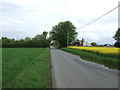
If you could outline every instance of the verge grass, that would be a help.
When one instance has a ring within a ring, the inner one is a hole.
[[[49,48],[3,48],[2,51],[2,64],[3,68],[2,75],[3,77],[2,82],[3,80],[2,87],[5,88],[51,88],[51,78],[50,61],[50,52]]]
[[[70,53],[80,56],[82,59],[93,62],[105,65],[106,66],[113,69],[119,69],[120,71],[120,67],[119,64],[120,66],[120,61],[117,56],[115,57],[110,57],[102,55],[98,53],[94,53],[87,51],[89,52],[77,49],[67,48],[62,48],[62,50],[63,50]]]
[[[0,48],[0,89],[2,89],[2,48]]]

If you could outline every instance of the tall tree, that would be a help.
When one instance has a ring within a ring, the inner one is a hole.
[[[76,39],[77,34],[76,29],[76,28],[70,21],[67,21],[63,22],[58,23],[58,25],[53,26],[53,27],[50,33],[51,37],[52,35],[53,40],[57,40],[59,43],[61,48],[62,47],[66,47],[68,42],[68,44],[69,44]]]
[[[117,30],[115,35],[113,37],[116,41],[114,45],[114,46],[119,47],[120,47],[120,28],[117,29],[119,30]]]

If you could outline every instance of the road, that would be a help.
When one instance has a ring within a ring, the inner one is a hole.
[[[118,88],[118,71],[116,70],[106,68],[101,65],[89,62],[82,60],[77,56],[63,51],[58,49],[51,49],[52,66],[53,76],[53,83],[55,88]]]

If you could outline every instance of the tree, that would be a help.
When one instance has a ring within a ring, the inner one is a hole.
[[[120,47],[120,28],[117,29],[119,30],[117,30],[115,35],[113,37],[116,41],[114,45],[114,46],[119,47]]]
[[[50,37],[47,39],[50,44],[52,40],[52,36],[48,36]]]
[[[54,40],[52,43],[55,48],[59,48],[60,47],[59,42]]]
[[[59,42],[61,48],[62,47],[66,47],[67,46],[67,42],[68,40],[68,44],[69,44],[76,39],[77,34],[76,29],[76,27],[69,21],[64,21],[66,22],[62,22],[58,23],[58,25],[53,26],[52,30],[50,32],[51,37],[52,35],[53,40],[55,40]]]
[[[31,40],[30,37],[25,37],[24,41],[25,40],[26,41],[30,41]]]
[[[46,40],[47,38],[46,39],[48,32],[45,31],[41,34],[37,34],[34,38],[34,39],[41,40]]]
[[[44,31],[43,33],[43,37],[44,35],[46,39],[48,32]]]
[[[10,39],[6,37],[2,37],[2,43],[10,43],[12,41]]]
[[[49,42],[46,38],[47,34],[46,34],[42,33],[44,34],[39,34],[34,37],[33,40],[34,42],[38,44],[38,46],[43,47],[49,47],[50,43]]]
[[[93,46],[97,46],[98,45],[94,42],[91,42],[92,47]]]
[[[38,34],[33,38],[36,40],[40,40],[41,39],[41,35],[39,34]]]
[[[41,47],[42,48],[51,46],[50,45],[49,41],[47,38],[46,40],[47,32],[43,32],[43,34],[39,34],[35,36],[35,37],[31,39],[32,38],[27,37],[24,39],[17,40],[8,38],[6,37],[2,37],[2,39],[0,39],[0,41],[3,41],[1,42],[0,43],[0,48],[2,46],[4,48],[20,47],[20,48],[24,47],[22,48],[33,47]]]
[[[114,46],[116,47],[120,47],[120,42],[115,42]]]
[[[117,29],[119,30],[117,30],[115,35],[113,37],[114,39],[120,42],[120,28]]]

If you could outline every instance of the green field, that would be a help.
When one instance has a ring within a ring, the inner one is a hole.
[[[50,49],[48,48],[3,48],[2,51],[2,71],[2,81],[3,79],[2,86],[4,88],[51,88],[52,86],[51,80],[50,57]]]
[[[120,71],[120,65],[119,67],[120,61],[120,59],[119,61],[117,56],[113,56],[105,55],[97,53],[86,51],[76,49],[66,48],[62,48],[62,50],[63,50],[70,53],[80,56],[82,59],[93,62],[97,63],[102,64],[110,68],[117,69],[119,69]]]

